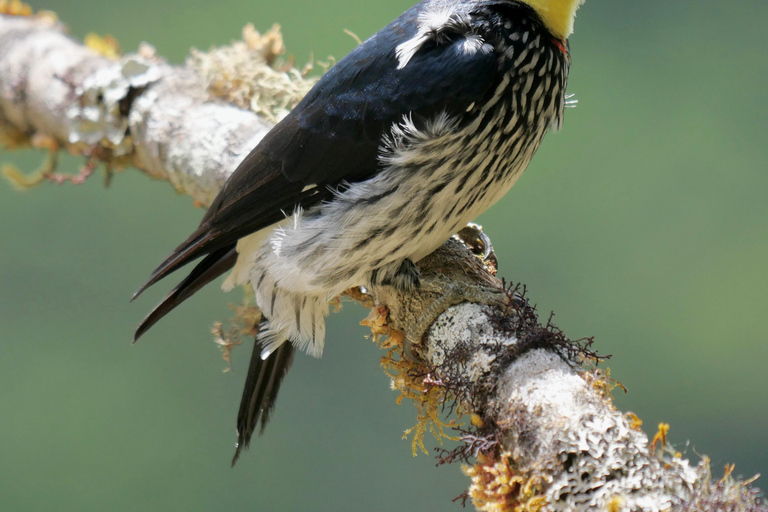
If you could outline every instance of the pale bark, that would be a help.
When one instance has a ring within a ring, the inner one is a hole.
[[[651,448],[649,440],[630,419],[615,408],[606,390],[609,381],[597,371],[584,369],[574,344],[531,321],[525,303],[500,292],[501,285],[465,246],[453,239],[419,264],[424,282],[422,290],[407,295],[388,288],[370,290],[377,306],[387,306],[389,327],[405,332],[430,373],[429,378],[460,399],[464,409],[477,413],[477,430],[464,439],[482,455],[473,468],[472,498],[482,510],[546,510],[559,511],[768,510],[755,496],[756,490],[729,479],[711,483],[706,461],[695,466],[673,454]],[[60,147],[135,167],[207,205],[237,164],[271,127],[265,117],[211,98],[205,80],[191,66],[175,67],[145,51],[115,61],[104,58],[67,37],[59,24],[39,18],[0,16],[0,135],[12,133],[15,140],[55,139]]]
[[[80,151],[108,148],[110,156],[122,160],[155,178],[168,181],[180,192],[191,196],[202,204],[209,204],[230,173],[272,125],[254,113],[219,101],[211,101],[204,80],[189,67],[175,67],[145,51],[144,55],[130,54],[115,62],[103,57],[66,36],[60,25],[31,18],[0,16],[0,122],[27,134],[43,134],[54,137],[62,146],[71,146]]]

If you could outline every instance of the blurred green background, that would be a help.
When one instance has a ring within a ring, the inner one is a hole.
[[[235,418],[250,347],[236,348],[229,374],[208,331],[213,322],[231,317],[227,304],[240,299],[210,286],[133,347],[129,344],[134,326],[165,291],[163,285],[132,305],[127,300],[156,264],[197,224],[202,213],[168,187],[128,170],[106,191],[97,178],[80,187],[47,185],[23,194],[0,182],[0,483],[0,508],[7,511],[134,510],[460,510],[452,501],[468,484],[457,467],[434,468],[433,456],[411,457],[410,443],[399,438],[416,417],[411,405],[396,406],[385,375],[377,368],[380,354],[357,324],[366,313],[352,303],[330,318],[326,354],[320,361],[299,355],[269,429],[232,470],[228,465],[233,451]],[[527,284],[542,313],[556,311],[556,323],[572,337],[595,336],[600,352],[614,355],[608,365],[630,393],[616,397],[619,407],[639,414],[651,434],[661,420],[672,424],[671,439],[687,456],[710,455],[717,475],[726,462],[736,463],[736,474],[768,473],[768,163],[768,59],[765,52],[766,1],[589,0],[580,12],[572,42],[573,65],[570,88],[581,104],[568,112],[563,133],[551,135],[513,192],[479,220],[493,238],[504,277]],[[113,34],[128,52],[147,40],[173,62],[181,62],[191,46],[203,49],[235,39],[247,21],[263,31],[278,20],[296,62],[345,55],[356,43],[342,29],[367,37],[408,7],[410,0],[365,3],[352,0],[273,2],[243,1],[53,0],[34,6],[56,11],[78,39],[90,31]],[[29,170],[39,166],[40,154],[3,152],[0,158]],[[75,171],[79,161],[67,159],[66,170]]]

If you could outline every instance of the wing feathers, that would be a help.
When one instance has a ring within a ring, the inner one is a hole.
[[[379,168],[378,151],[382,137],[392,124],[401,122],[405,115],[413,115],[415,120],[427,119],[443,111],[462,112],[466,106],[488,94],[498,74],[496,57],[483,46],[475,52],[466,52],[466,38],[462,37],[444,44],[424,45],[411,59],[405,69],[398,70],[395,48],[402,40],[401,22],[391,25],[358,47],[328,71],[293,111],[270,131],[237,168],[214,201],[197,231],[154,271],[149,280],[134,296],[190,261],[234,243],[240,238],[273,224],[300,206],[306,209],[329,197],[327,188],[369,179]],[[403,16],[413,17],[417,11],[411,10]]]
[[[213,239],[214,234],[210,232],[198,229],[183,243],[174,250],[169,257],[154,270],[147,282],[142,285],[140,289],[133,294],[131,301],[135,300],[147,289],[151,286],[171,273],[185,265],[205,253],[206,245]]]
[[[398,69],[397,46],[415,36],[420,5],[415,7],[358,47],[329,70],[291,113],[273,128],[240,164],[213,202],[197,230],[156,269],[134,298],[151,285],[195,259],[206,256],[143,322],[135,333],[137,338],[156,322],[216,276],[231,268],[237,256],[233,248],[239,239],[277,223],[300,207],[308,209],[332,197],[332,190],[342,185],[365,181],[380,171],[379,147],[392,126],[409,116],[418,124],[442,113],[450,115],[465,113],[467,106],[492,94],[499,75],[496,56],[482,44],[466,45],[471,34],[456,34],[454,40],[437,40],[420,46],[403,69]],[[264,361],[260,358],[261,349],[257,342],[252,355],[238,415],[238,444],[233,460],[234,465],[259,423],[263,430],[274,404],[283,378],[291,366],[295,349],[286,341]]]
[[[237,253],[234,246],[229,246],[212,253],[202,260],[184,280],[180,283],[148,314],[135,331],[133,344],[149,329],[162,318],[191,296],[213,280],[233,267],[237,258]]]

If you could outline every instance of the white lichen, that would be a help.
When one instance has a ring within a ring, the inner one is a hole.
[[[73,144],[82,142],[90,146],[103,144],[110,148],[115,156],[130,154],[134,146],[128,128],[130,123],[125,111],[130,107],[132,91],[140,91],[159,79],[161,74],[156,64],[136,54],[125,55],[120,61],[110,66],[99,68],[91,75],[85,78],[75,91],[80,100],[68,109],[66,114],[71,124],[68,141]]]

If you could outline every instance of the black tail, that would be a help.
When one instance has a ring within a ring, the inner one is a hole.
[[[278,392],[282,381],[290,369],[293,361],[295,351],[290,342],[285,342],[264,361],[261,357],[261,348],[258,342],[255,342],[241,401],[237,421],[237,430],[238,438],[235,453],[232,462],[232,467],[236,463],[242,451],[247,448],[256,426],[260,423],[260,434],[263,432],[275,404]]]
[[[162,318],[195,293],[214,279],[226,272],[234,266],[237,258],[237,254],[234,244],[214,251],[197,264],[190,274],[175,287],[143,320],[135,332],[134,337],[134,343],[149,329]],[[138,292],[136,296],[154,282],[151,278],[149,283]]]

